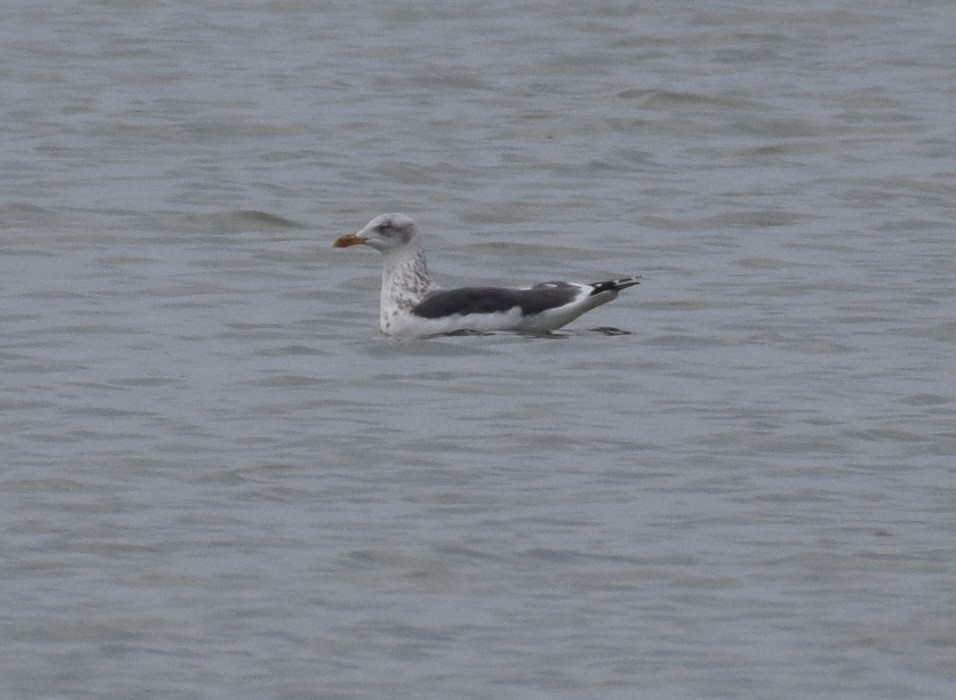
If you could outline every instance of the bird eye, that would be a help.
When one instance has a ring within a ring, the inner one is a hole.
[[[375,227],[375,229],[378,233],[383,234],[392,227],[387,223],[382,223]]]

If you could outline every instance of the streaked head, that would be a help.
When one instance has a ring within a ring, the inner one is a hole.
[[[358,245],[367,245],[384,253],[405,246],[415,237],[417,230],[415,222],[406,215],[398,213],[379,215],[369,222],[361,231],[340,236],[333,241],[333,247],[337,248]]]

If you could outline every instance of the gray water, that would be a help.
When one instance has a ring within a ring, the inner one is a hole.
[[[953,2],[499,2],[481,3],[15,2],[2,11],[0,222],[0,695],[5,698],[906,698],[951,698],[956,690],[956,44]],[[440,284],[518,284],[642,274],[645,283],[576,321],[558,339],[499,335],[391,342],[377,334],[378,255],[369,249],[331,250],[331,238],[396,209],[416,218],[428,237],[431,265]]]

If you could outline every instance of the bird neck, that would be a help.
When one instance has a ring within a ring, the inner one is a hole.
[[[423,300],[426,294],[436,288],[429,277],[424,250],[419,242],[413,240],[409,245],[386,254],[384,259],[381,295],[383,314],[387,307],[404,311],[408,311]]]

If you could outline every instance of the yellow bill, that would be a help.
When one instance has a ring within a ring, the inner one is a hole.
[[[332,247],[336,248],[347,247],[355,245],[366,244],[366,238],[356,233],[350,233],[338,237],[333,242]]]

